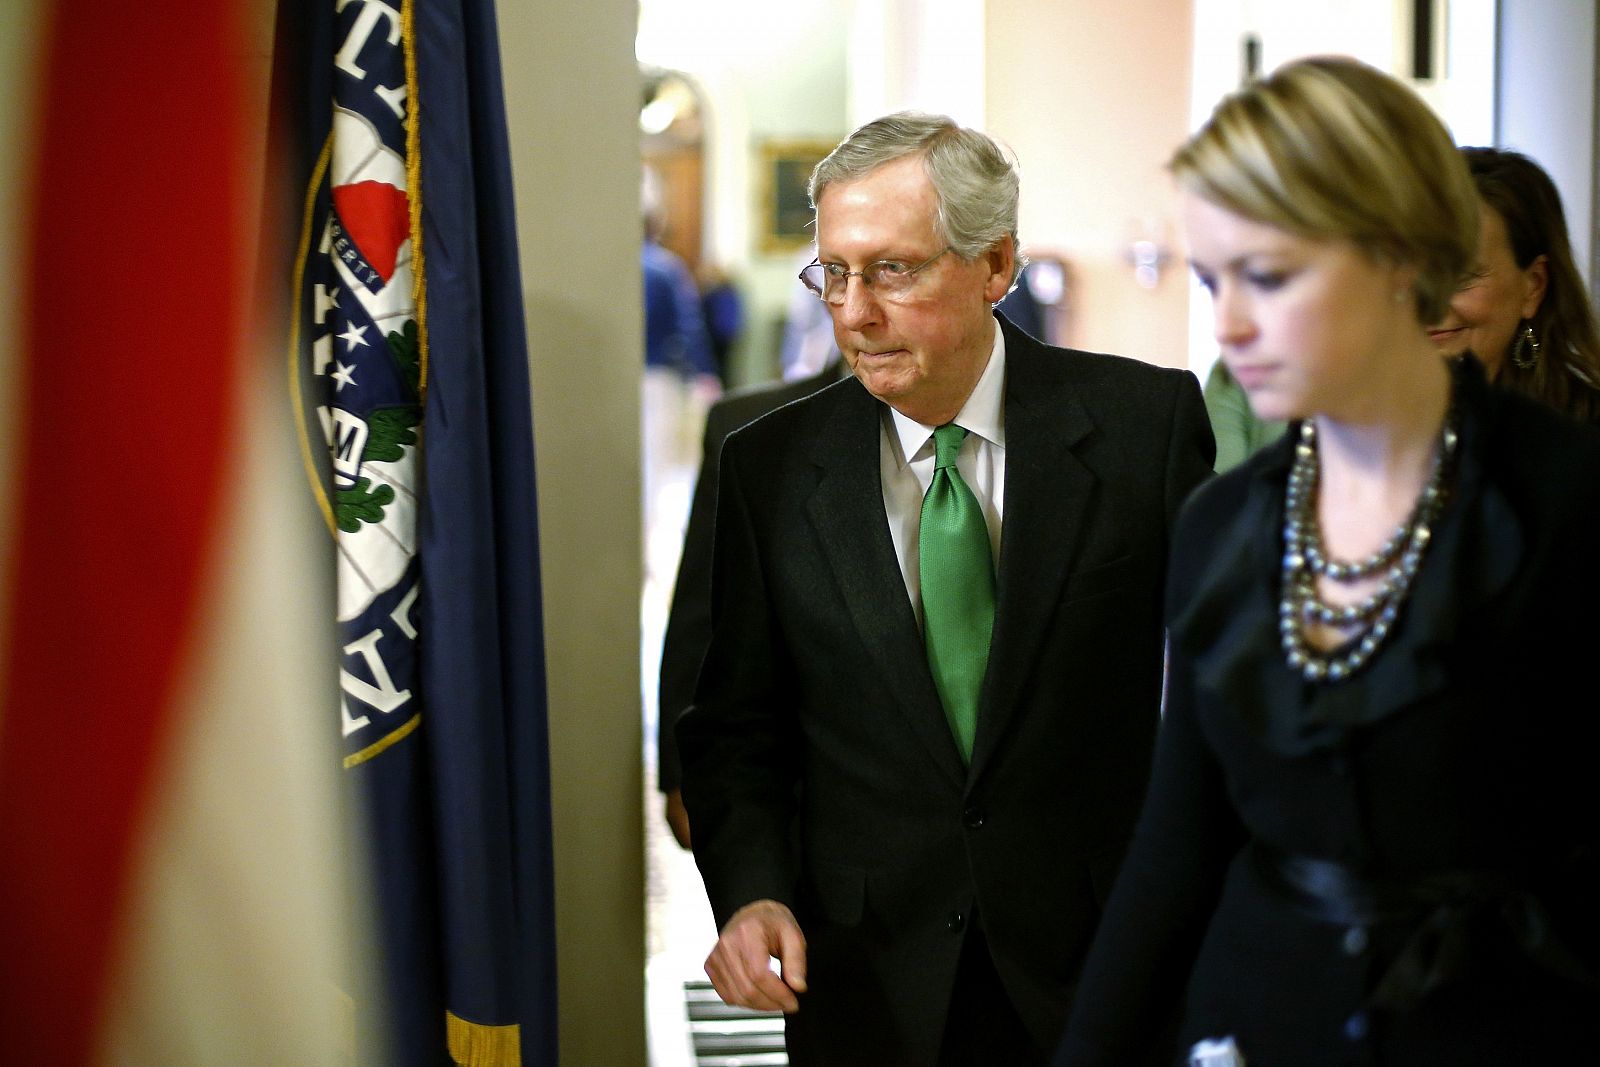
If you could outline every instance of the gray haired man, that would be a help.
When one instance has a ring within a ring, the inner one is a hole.
[[[727,1002],[786,1012],[793,1064],[1024,1064],[1043,1061],[1064,1022],[1077,972],[1138,811],[1148,774],[1162,682],[1161,600],[1168,535],[1181,501],[1210,470],[1213,448],[1198,384],[1190,373],[1039,344],[993,312],[1019,273],[1017,169],[990,138],[942,117],[902,112],[860,127],[817,167],[811,182],[819,256],[800,277],[826,304],[852,377],[735,431],[722,450],[713,567],[713,634],[693,703],[678,727],[694,849],[721,932],[706,969]]]

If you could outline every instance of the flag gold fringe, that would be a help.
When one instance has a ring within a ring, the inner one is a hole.
[[[417,70],[414,5],[413,0],[405,0],[402,4],[402,28],[407,88],[406,156],[407,186],[412,247],[412,291],[418,334],[419,374],[419,406],[424,404],[428,384],[429,340],[427,321],[427,295],[422,216],[422,153],[419,112],[422,101]]]
[[[490,1025],[469,1022],[447,1010],[446,1015],[448,1048],[451,1058],[462,1067],[521,1067],[520,1042],[520,1024]]]

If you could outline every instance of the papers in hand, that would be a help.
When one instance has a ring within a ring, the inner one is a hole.
[[[1198,1042],[1190,1049],[1188,1062],[1189,1067],[1247,1067],[1246,1061],[1231,1035],[1220,1039],[1212,1038],[1204,1039]]]

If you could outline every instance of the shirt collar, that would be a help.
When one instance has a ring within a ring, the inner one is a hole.
[[[994,320],[994,339],[988,363],[965,403],[953,421],[968,430],[969,434],[983,438],[1000,447],[1004,448],[1003,398],[1005,342],[998,320]],[[925,445],[937,427],[922,425],[889,406],[892,427],[899,446],[899,465],[903,468]]]

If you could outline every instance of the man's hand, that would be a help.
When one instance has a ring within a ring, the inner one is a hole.
[[[800,928],[790,909],[774,900],[758,900],[738,910],[726,924],[704,967],[720,997],[728,1004],[756,1010],[794,1013],[800,1009],[796,994],[805,992],[806,945]],[[768,961],[775,956],[780,964],[780,974],[773,974]]]
[[[675,839],[682,849],[692,849],[689,820],[680,789],[672,789],[665,793],[665,815]]]

